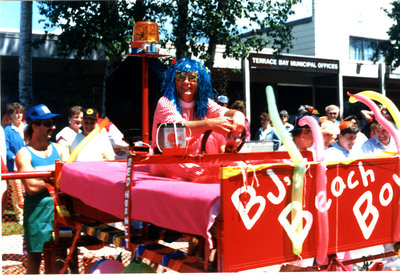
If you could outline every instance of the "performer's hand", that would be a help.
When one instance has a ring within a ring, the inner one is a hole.
[[[219,117],[215,118],[207,119],[208,128],[218,133],[225,135],[225,136],[232,131],[233,127],[233,119],[228,117]]]
[[[236,136],[241,134],[245,128],[245,117],[243,113],[238,111],[236,112],[235,112],[232,118],[232,129],[231,134],[232,136]]]

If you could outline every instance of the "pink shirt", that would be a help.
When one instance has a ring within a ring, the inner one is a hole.
[[[201,165],[189,163],[187,164],[174,164],[152,165],[151,172],[153,175],[164,176],[172,178],[178,178],[190,181],[198,181],[205,182],[214,181],[217,177],[219,169],[219,166],[213,167],[209,167],[209,165]],[[177,111],[175,105],[165,97],[161,97],[157,104],[153,120],[152,133],[152,142],[153,148],[157,147],[156,142],[157,128],[158,124],[163,123],[181,122],[198,120],[195,115],[194,108],[194,102],[186,103],[180,100],[179,102],[181,109],[182,115]],[[212,132],[208,139],[206,148],[208,153],[220,153],[220,147],[226,143],[226,139],[218,133]],[[187,154],[197,155],[200,151],[203,134],[191,135],[190,131],[187,131],[186,143],[188,148]],[[222,117],[228,110],[228,108],[220,106],[215,101],[208,99],[208,110],[204,119],[219,117]]]
[[[162,123],[181,122],[199,120],[195,117],[194,108],[194,102],[186,103],[180,100],[179,103],[182,111],[182,115],[177,111],[174,104],[169,100],[165,97],[161,97],[157,104],[156,109],[154,114],[152,130],[152,140],[153,148],[157,147],[156,146],[156,140],[157,128],[158,124]],[[190,131],[187,131],[186,143],[189,148],[189,154],[198,154],[200,149],[203,134],[194,135],[190,135]],[[208,104],[208,110],[204,119],[219,117],[222,117],[229,109],[221,106],[212,100],[209,99]],[[217,146],[210,146],[215,143],[207,142],[207,152],[211,153],[215,153],[219,152],[218,148],[219,144],[214,144]],[[221,137],[212,137],[217,133],[212,133],[208,140],[215,139],[221,142]]]

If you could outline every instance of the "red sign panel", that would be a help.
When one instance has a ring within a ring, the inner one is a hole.
[[[298,258],[293,251],[293,243],[301,247],[301,258],[316,257],[321,244],[320,240],[327,240],[327,255],[340,252],[393,242],[398,212],[400,178],[398,173],[399,160],[396,156],[387,158],[361,159],[348,164],[329,165],[326,170],[326,195],[318,189],[316,172],[318,164],[307,164],[303,182],[301,202],[292,200],[292,195],[293,166],[283,164],[260,167],[254,173],[252,169],[247,169],[247,175],[241,174],[227,178],[227,168],[223,168],[223,176],[221,198],[221,210],[223,222],[222,241],[219,245],[223,257],[223,272],[232,272],[293,261]],[[292,212],[299,211],[300,215],[292,220]],[[321,213],[327,213],[327,223],[321,217]]]

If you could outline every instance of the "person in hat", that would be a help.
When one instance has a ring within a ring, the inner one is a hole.
[[[217,103],[222,106],[227,107],[228,107],[229,102],[229,98],[228,97],[224,95],[221,95],[217,97]]]
[[[207,153],[219,153],[221,146],[215,139],[214,133],[220,134],[225,137],[229,134],[232,136],[240,135],[245,128],[245,117],[243,113],[239,111],[226,108],[218,104],[213,100],[215,91],[212,86],[210,72],[201,62],[188,58],[183,58],[172,63],[164,74],[164,79],[162,83],[162,91],[163,95],[158,102],[154,114],[152,130],[152,144],[153,150],[157,148],[157,129],[159,125],[163,123],[183,123],[188,130],[186,136],[185,143],[187,150],[186,154],[197,155],[200,151],[203,134],[208,130],[212,131],[207,143]],[[198,180],[203,175],[210,174],[200,165],[191,163],[185,164],[152,165],[152,175],[180,178],[187,180]]]
[[[290,132],[292,136],[292,139],[296,146],[299,151],[311,151],[313,156],[313,160],[315,157],[315,151],[313,147],[314,140],[311,128],[306,124],[307,125],[301,126],[300,127],[299,122],[303,117],[307,116],[310,116],[314,118],[318,123],[320,122],[318,117],[311,111],[310,112],[306,111],[296,117],[294,126],[292,130]],[[277,150],[280,151],[286,151],[286,147],[283,145]]]
[[[332,146],[325,151],[325,159],[323,159],[327,162],[338,161],[342,161],[348,159],[354,159],[358,158],[362,156],[362,152],[352,147],[354,146],[359,128],[354,122],[350,121],[342,121],[339,125],[340,132],[337,142],[332,144]]]
[[[357,134],[356,140],[354,146],[353,144],[353,149],[356,149],[360,151],[362,150],[361,148],[364,143],[368,140],[367,136],[362,132],[360,123],[358,119],[355,115],[350,115],[343,119],[343,121],[352,121],[360,130]]]
[[[100,132],[95,135],[81,150],[76,157],[75,161],[92,161],[111,160],[115,160],[115,153],[113,149],[112,145],[108,137],[104,132]],[[82,126],[83,124],[83,129],[82,133],[78,133],[75,138],[72,142],[70,148],[70,153],[72,153],[84,139],[86,137],[98,126],[98,111],[92,108],[84,109],[83,115],[83,119]]]
[[[314,160],[315,156],[315,151],[313,147],[314,140],[313,137],[311,129],[308,125],[300,126],[299,123],[300,119],[306,116],[310,116],[314,118],[319,124],[319,119],[317,116],[310,113],[304,112],[303,114],[299,115],[296,117],[293,129],[290,132],[293,141],[299,151],[310,151],[312,154]],[[283,145],[279,147],[278,151],[285,151],[287,150],[285,145],[283,143]],[[309,159],[310,162],[313,159]]]
[[[337,136],[338,135],[340,131],[339,126],[334,123],[334,122],[327,120],[321,123],[321,131],[323,136],[324,142],[324,147],[325,149],[329,148],[332,144],[336,142]]]
[[[60,115],[52,113],[47,106],[43,104],[39,104],[29,109],[26,114],[26,121],[28,124],[25,130],[25,135],[26,145],[20,149],[16,156],[16,165],[19,172],[38,170],[55,170],[55,160],[67,161],[69,155],[68,151],[61,145],[50,141],[52,135],[55,129],[53,118]],[[28,262],[27,271],[28,274],[39,274],[40,263],[44,243],[51,240],[54,218],[53,214],[54,208],[54,203],[52,198],[46,188],[46,180],[42,179],[21,179],[26,192],[23,211],[24,219],[23,225],[24,227],[24,236],[28,253],[27,258]]]

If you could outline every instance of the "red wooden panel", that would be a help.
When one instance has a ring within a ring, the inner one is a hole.
[[[297,235],[289,226],[291,222],[290,205],[292,201],[291,184],[293,167],[289,165],[274,165],[257,171],[258,186],[253,182],[253,187],[247,186],[247,195],[238,196],[240,188],[244,191],[242,174],[222,180],[221,203],[221,209],[223,222],[221,248],[224,272],[232,272],[293,261],[297,258],[293,253],[291,240],[289,235],[304,239],[301,257],[306,258],[315,257],[317,253],[319,234],[327,234],[327,232],[319,232],[319,222],[316,204],[316,164],[309,164],[305,175],[303,193],[303,231]],[[395,228],[398,206],[400,181],[398,175],[399,161],[397,157],[358,160],[350,164],[331,165],[327,167],[326,174],[327,178],[326,185],[329,227],[329,239],[328,254],[392,242]],[[253,180],[253,173],[249,171],[248,176],[249,185]]]

